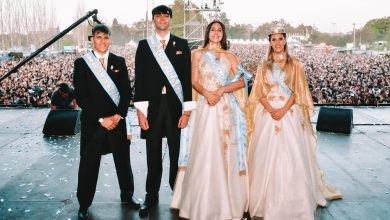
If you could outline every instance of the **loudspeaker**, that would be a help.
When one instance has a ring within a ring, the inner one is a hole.
[[[353,124],[353,113],[352,109],[333,108],[321,107],[319,112],[316,126],[316,130],[318,131],[333,132],[335,133],[350,134],[352,130]]]
[[[51,110],[48,115],[45,122],[43,130],[43,134],[48,135],[73,135],[77,134],[80,130],[80,114],[81,110]]]

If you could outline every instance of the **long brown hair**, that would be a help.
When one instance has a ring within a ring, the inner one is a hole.
[[[225,26],[221,21],[215,20],[208,24],[208,25],[206,29],[206,33],[205,34],[203,48],[206,48],[209,43],[209,34],[211,30],[212,25],[216,23],[220,24],[222,28],[223,36],[221,40],[221,48],[225,50],[228,50],[227,38]]]

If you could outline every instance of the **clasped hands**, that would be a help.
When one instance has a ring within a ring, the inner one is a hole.
[[[204,88],[203,94],[207,101],[210,106],[215,106],[220,100],[224,92],[225,92],[223,87],[220,87],[220,88],[213,92],[209,91],[205,89]]]
[[[124,118],[120,115],[118,114],[115,114],[115,115],[103,118],[103,122],[100,123],[103,127],[110,131],[116,128],[117,127],[120,120]]]
[[[266,108],[266,109],[271,115],[271,116],[273,119],[278,121],[281,120],[288,110],[285,106],[284,107],[277,109],[270,107]]]

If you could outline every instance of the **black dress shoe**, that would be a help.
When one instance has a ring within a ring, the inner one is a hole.
[[[144,218],[147,217],[151,209],[152,209],[157,206],[159,199],[158,201],[158,197],[156,197],[152,198],[147,196],[145,199],[144,203],[141,206],[139,213],[140,218]]]
[[[249,211],[245,211],[247,212],[244,212],[243,219],[247,220],[251,220],[251,217]]]
[[[81,219],[88,219],[89,215],[89,213],[88,209],[79,209],[78,214],[78,218]]]
[[[121,196],[121,201],[122,203],[126,203],[131,207],[135,209],[139,209],[141,205],[140,204],[137,198],[133,196]]]

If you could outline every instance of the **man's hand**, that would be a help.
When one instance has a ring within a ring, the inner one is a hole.
[[[184,112],[182,116],[180,118],[178,124],[178,128],[185,128],[187,126],[190,115],[190,112]]]
[[[137,110],[137,113],[139,124],[142,130],[148,130],[149,128],[148,120],[147,119],[143,113],[141,111]]]
[[[103,118],[103,122],[100,123],[103,127],[110,131],[116,128],[118,123],[116,121],[114,118],[114,116],[110,116],[110,117]]]
[[[122,119],[124,119],[121,115],[117,114],[116,113],[113,117],[113,118],[117,125],[118,123],[119,125],[119,121]]]

